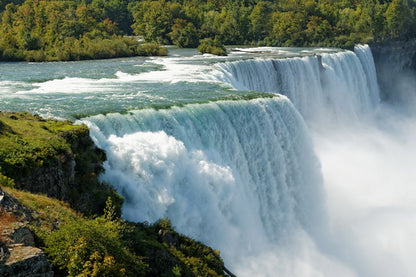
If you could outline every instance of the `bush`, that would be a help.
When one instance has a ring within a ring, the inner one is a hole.
[[[130,232],[126,224],[121,220],[116,218],[114,208],[109,200],[104,216],[93,219],[78,219],[62,227],[45,238],[46,252],[52,259],[52,264],[67,271],[68,276],[143,276],[145,273],[145,265],[141,260],[130,252],[123,242],[122,237],[125,232]]]
[[[167,49],[164,47],[162,47],[158,44],[153,42],[151,43],[144,43],[140,45],[137,49],[137,55],[142,56],[166,56],[167,54]]]
[[[208,53],[216,55],[225,56],[227,55],[226,50],[223,44],[216,39],[206,38],[201,40],[200,39],[200,44],[197,49],[201,54]]]
[[[3,186],[8,187],[12,187],[12,189],[15,185],[15,183],[13,179],[8,177],[4,175],[3,175],[1,171],[2,171],[1,166],[0,169],[0,185]]]

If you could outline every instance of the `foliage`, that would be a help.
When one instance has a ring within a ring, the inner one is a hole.
[[[47,1],[27,0],[20,5],[8,4],[1,16],[0,35],[0,60],[8,61],[12,60],[43,61],[98,59],[117,57],[124,57],[136,55],[139,42],[135,39],[123,36],[123,32],[130,32],[131,16],[127,9],[127,3],[118,0],[108,1],[93,0],[91,4],[74,1]]]
[[[6,176],[2,174],[2,171],[0,166],[0,184],[1,186],[13,188],[15,185],[15,183],[13,179]]]
[[[171,39],[174,44],[180,47],[197,47],[198,45],[198,37],[197,30],[193,24],[194,23],[188,22],[184,19],[175,19],[174,23],[172,27],[172,32],[168,33]]]
[[[31,185],[35,183],[31,176],[43,174],[62,168],[69,163],[69,168],[75,160],[75,172],[69,169],[68,174],[74,174],[74,176],[66,176],[66,179],[74,179],[65,183],[65,194],[59,196],[70,202],[72,206],[87,214],[98,214],[104,209],[106,199],[110,196],[120,212],[123,199],[112,188],[98,180],[98,176],[103,169],[102,162],[106,159],[103,151],[95,147],[89,136],[89,129],[84,125],[73,125],[65,121],[45,120],[38,116],[34,116],[28,113],[12,113],[0,112],[0,184],[4,186],[15,186],[19,188],[33,191]],[[45,179],[54,179],[50,176],[44,176]],[[39,192],[39,187],[35,187],[35,192]],[[46,187],[44,193],[48,192]],[[56,184],[60,180],[55,180]]]
[[[192,275],[197,276],[224,276],[223,269],[224,266],[222,260],[219,255],[219,252],[212,249],[198,242],[179,234],[174,231],[170,222],[167,218],[159,220],[156,224],[156,226],[159,230],[159,237],[164,246],[168,248],[169,252],[185,265]]]
[[[250,42],[275,46],[330,46],[349,47],[352,43],[365,42],[373,40],[398,39],[414,37],[416,33],[416,10],[414,2],[407,0],[364,0],[356,1],[346,0],[340,1],[318,0],[297,0],[267,1],[263,0],[245,1],[225,1],[203,0],[187,1],[148,0],[133,2],[129,6],[134,22],[132,31],[148,40],[164,43],[172,43],[181,47],[194,47],[194,41],[209,38],[213,40],[216,38],[226,44],[246,44]]]
[[[69,204],[46,196],[45,195],[35,194],[25,191],[12,188],[7,188],[3,187],[3,189],[14,197],[25,206],[34,211],[37,211],[33,215],[35,223],[32,227],[35,229],[35,233],[40,237],[43,238],[52,231],[57,229],[61,226],[69,223],[77,219],[81,215],[70,208]]]
[[[143,56],[163,56],[167,55],[167,50],[165,47],[161,47],[159,44],[152,42],[154,43],[142,43],[137,49],[137,51],[138,55]]]
[[[67,270],[69,276],[143,276],[145,271],[145,266],[141,259],[135,256],[124,244],[122,240],[122,233],[128,232],[126,223],[116,218],[110,218],[108,214],[94,219],[78,219],[62,227],[45,238],[46,250],[55,265]]]
[[[0,113],[0,118],[6,128],[0,133],[0,165],[4,174],[14,179],[25,174],[25,173],[38,166],[55,163],[55,160],[71,152],[71,145],[60,135],[65,132],[71,132],[79,134],[85,133],[89,134],[86,126],[75,126],[66,122],[51,120],[46,121],[37,116],[33,116],[27,113]]]
[[[200,45],[198,47],[198,51],[202,54],[208,53],[216,55],[224,56],[227,55],[225,47],[216,39],[207,38],[200,41]]]
[[[61,267],[61,274],[67,276],[225,276],[223,272],[223,263],[218,252],[198,242],[192,240],[175,232],[169,220],[165,218],[152,225],[144,223],[132,223],[121,220],[111,200],[108,201],[103,215],[92,219],[87,218],[71,209],[67,203],[45,196],[5,187],[6,191],[27,207],[36,212],[32,214],[33,218],[31,228],[36,234],[38,245],[45,249],[56,273]]]
[[[395,39],[408,39],[416,36],[416,3],[412,0],[342,0],[337,1],[323,0],[283,0],[279,1],[257,0],[248,1],[212,0],[175,1],[171,0],[91,0],[87,1],[75,0],[68,1],[58,0],[0,0],[1,19],[0,28],[0,60],[9,61],[23,60],[34,61],[76,60],[131,56],[136,55],[165,55],[167,50],[156,51],[150,50],[148,45],[139,46],[138,41],[125,36],[134,34],[149,43],[166,44],[174,44],[180,47],[196,47],[199,41],[205,39],[216,39],[225,44],[246,44],[255,43],[260,45],[281,46],[329,46],[348,47],[354,43]]]
[[[125,241],[130,242],[130,248],[144,257],[149,266],[146,276],[225,276],[223,271],[224,265],[218,251],[216,251],[196,241],[175,232],[169,219],[164,218],[151,225],[140,223],[129,224],[133,227],[132,232],[125,234]]]

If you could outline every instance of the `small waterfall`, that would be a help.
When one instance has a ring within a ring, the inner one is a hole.
[[[226,260],[236,259],[236,253],[243,255],[264,250],[268,245],[285,241],[292,236],[292,230],[301,229],[314,234],[316,226],[320,226],[324,216],[323,202],[319,164],[314,154],[303,120],[291,103],[283,96],[245,101],[222,101],[205,104],[194,104],[162,110],[139,110],[124,114],[99,115],[87,118],[83,122],[91,128],[91,135],[99,147],[106,151],[108,160],[105,164],[105,172],[102,179],[114,186],[124,197],[123,216],[131,221],[152,221],[169,216],[177,230],[203,241],[214,247],[219,248]]]
[[[380,100],[374,63],[370,48],[365,45],[357,45],[354,52],[344,51],[316,56],[280,59],[259,59],[231,62],[218,65],[217,79],[230,84],[234,88],[240,90],[255,90],[282,94],[287,96],[306,119],[321,119],[334,118],[338,120],[343,118],[348,119],[357,119],[376,108]]]
[[[357,45],[354,47],[354,51],[358,57],[363,67],[366,77],[370,94],[371,101],[374,107],[378,105],[380,101],[380,91],[377,78],[377,74],[373,57],[370,47],[367,45]]]
[[[288,96],[289,98],[303,115],[310,115],[311,111],[315,110],[319,107],[311,108],[311,106],[323,102],[322,87],[320,81],[319,63],[316,57],[304,57],[302,58],[274,59],[259,59],[233,62],[218,64],[219,69],[218,78],[222,81],[231,84],[236,90],[255,90],[264,92],[279,93]],[[310,99],[320,99],[320,101],[311,102]]]

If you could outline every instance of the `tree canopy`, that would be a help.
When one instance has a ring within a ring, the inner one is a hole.
[[[246,44],[276,46],[327,46],[348,47],[356,43],[397,39],[408,39],[416,36],[416,0],[410,0],[237,0],[105,0],[0,0],[1,21],[0,26],[0,60],[69,60],[137,55],[137,40],[128,37],[135,36],[147,41],[162,44],[174,44],[180,47],[196,47],[204,39],[212,39],[224,44]]]

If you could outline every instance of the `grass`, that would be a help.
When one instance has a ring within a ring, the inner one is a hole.
[[[18,113],[0,112],[0,166],[4,175],[13,178],[22,174],[22,170],[34,169],[37,166],[41,166],[45,163],[53,163],[56,157],[64,159],[64,155],[71,152],[71,137],[76,137],[76,134],[88,132],[87,126],[78,126],[72,125],[67,121],[45,120],[37,116],[26,113]]]
[[[62,225],[69,224],[69,223],[82,217],[82,214],[73,210],[67,202],[62,201],[39,194],[35,194],[13,188],[3,187],[4,192],[5,191],[17,199],[21,203],[33,211],[36,211],[32,214],[34,221],[32,224],[32,228],[38,237],[44,237],[48,234],[57,229]]]

